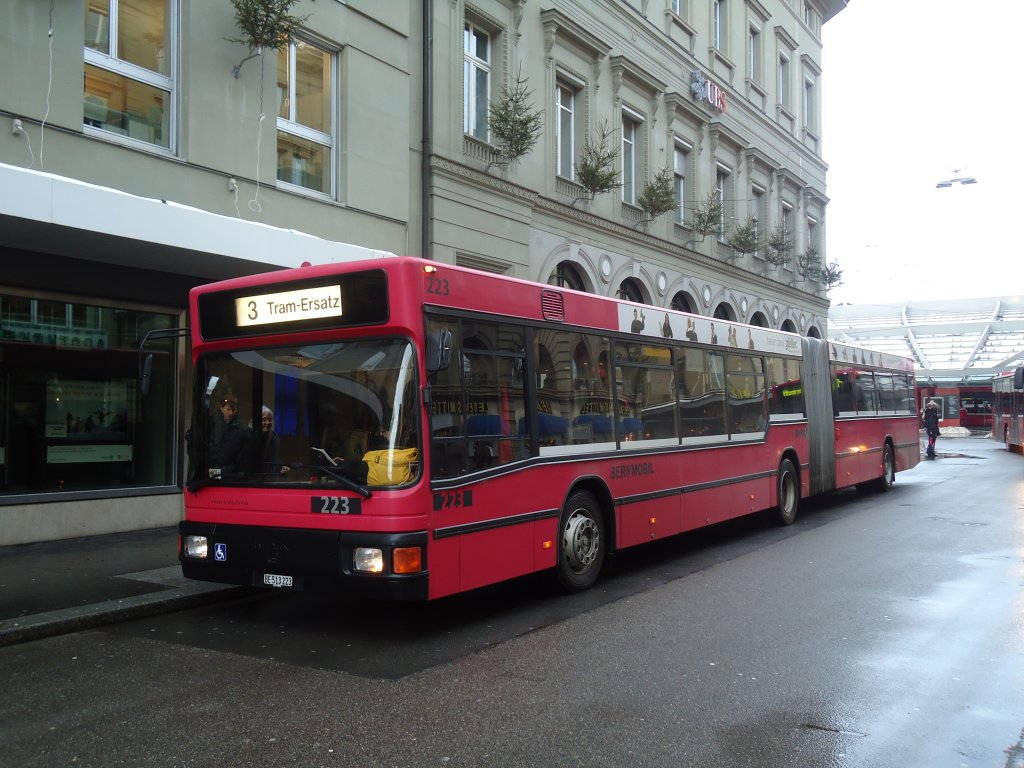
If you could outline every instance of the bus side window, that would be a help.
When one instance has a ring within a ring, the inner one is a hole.
[[[837,401],[837,411],[840,413],[855,413],[857,409],[856,402],[854,398],[854,380],[855,374],[850,370],[839,371],[834,365],[833,370],[833,378]]]
[[[429,408],[431,471],[433,477],[453,477],[465,473],[467,466],[466,448],[464,442],[464,412],[462,386],[463,373],[468,378],[472,375],[468,358],[463,353],[460,321],[453,318],[432,318],[428,323],[428,333],[439,333],[442,328],[451,330],[451,365],[432,374],[430,378],[430,404]]]
[[[854,389],[857,406],[858,413],[876,413],[878,410],[878,392],[876,388],[873,373],[869,371],[860,370],[856,372],[855,386]]]

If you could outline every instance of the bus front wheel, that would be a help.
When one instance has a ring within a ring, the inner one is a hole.
[[[799,504],[800,494],[799,478],[792,462],[785,458],[779,466],[778,477],[776,517],[779,524],[785,526],[791,525],[796,519]]]
[[[570,496],[562,512],[559,525],[559,548],[556,575],[560,586],[568,592],[577,592],[588,588],[594,584],[603,565],[606,549],[606,538],[604,518],[598,504],[593,495],[586,491],[577,491]]]

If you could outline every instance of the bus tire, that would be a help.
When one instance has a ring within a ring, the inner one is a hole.
[[[894,484],[895,466],[894,458],[892,448],[888,443],[883,446],[882,467],[882,475],[874,481],[874,487],[877,492],[882,493],[888,492]]]
[[[606,526],[600,507],[593,495],[586,491],[576,491],[568,499],[560,517],[558,533],[558,558],[556,566],[556,576],[559,584],[566,592],[578,592],[591,587],[595,582],[602,568],[607,547]]]
[[[795,467],[789,459],[784,459],[779,466],[777,481],[777,495],[776,520],[780,525],[785,526],[791,525],[796,520],[800,497],[800,487],[799,478]]]

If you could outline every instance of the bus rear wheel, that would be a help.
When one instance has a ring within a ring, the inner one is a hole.
[[[586,491],[577,491],[570,496],[560,517],[558,537],[559,547],[556,577],[562,588],[570,593],[585,590],[594,584],[603,565],[607,545],[604,519],[599,506],[593,495]]]
[[[892,449],[890,445],[886,444],[883,449],[882,464],[882,476],[876,479],[874,485],[875,490],[882,493],[889,491],[894,483],[895,465]]]
[[[778,501],[776,509],[776,519],[779,524],[785,526],[791,525],[796,520],[800,496],[800,488],[798,475],[792,462],[785,458],[779,465],[777,484],[777,493]]]

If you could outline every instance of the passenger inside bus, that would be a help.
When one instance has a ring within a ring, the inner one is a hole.
[[[242,459],[250,439],[250,431],[241,424],[238,418],[238,399],[233,393],[227,392],[219,400],[217,412],[213,417],[210,432],[210,468],[221,473],[236,473],[242,470]]]

